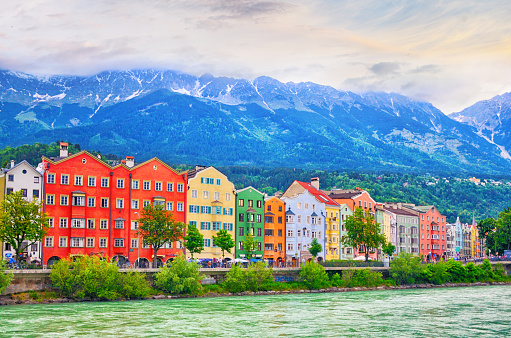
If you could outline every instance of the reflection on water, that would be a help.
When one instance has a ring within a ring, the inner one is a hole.
[[[403,337],[407,336],[430,337],[509,337],[511,329],[511,287],[506,286],[381,291],[317,294],[305,294],[270,296],[151,300],[145,301],[82,303],[12,306],[0,306],[0,336],[40,336],[63,337],[86,336],[94,337],[104,336],[131,337],[135,336],[240,337],[244,336],[259,337],[323,337],[357,336],[382,337]]]

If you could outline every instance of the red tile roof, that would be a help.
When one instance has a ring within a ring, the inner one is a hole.
[[[338,206],[340,205],[322,191],[317,189],[314,187],[309,183],[297,181],[295,181],[299,184],[315,197],[319,202],[324,203],[328,205]]]

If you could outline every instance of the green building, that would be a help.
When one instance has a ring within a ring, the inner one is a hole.
[[[264,194],[251,186],[237,191],[236,202],[236,258],[249,258],[244,246],[244,242],[248,233],[252,234],[256,242],[255,249],[252,253],[252,258],[261,259],[264,257]]]

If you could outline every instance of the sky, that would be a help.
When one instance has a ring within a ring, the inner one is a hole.
[[[270,76],[282,82],[313,82],[356,93],[371,91],[395,92],[431,103],[447,114],[461,110],[479,101],[511,91],[511,0],[452,0],[448,1],[426,0],[403,1],[373,0],[344,1],[340,0],[177,0],[173,1],[139,0],[11,0],[0,3],[0,68],[38,75],[91,75],[106,70],[147,69],[170,69],[198,76],[204,73],[252,80],[259,76]]]

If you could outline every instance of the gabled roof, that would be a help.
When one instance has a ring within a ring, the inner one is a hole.
[[[22,160],[22,161],[15,165],[14,167],[10,168],[6,168],[5,171],[7,173],[12,170],[13,170],[18,167],[22,165],[26,165],[28,167],[34,172],[41,176],[41,173],[36,170],[28,161],[24,160]]]
[[[287,215],[295,215],[291,210],[290,208],[284,213]]]
[[[306,190],[312,195],[321,203],[323,203],[327,205],[335,206],[339,206],[340,205],[322,191],[317,189],[310,184],[305,182],[295,181],[297,183]]]
[[[237,194],[238,193],[242,192],[248,189],[252,189],[260,194],[264,196],[265,194],[256,189],[251,186],[241,189],[237,190]]]
[[[388,212],[405,216],[409,216],[418,217],[417,215],[403,208],[393,208],[392,206],[382,205],[378,205],[377,208],[380,208]]]
[[[363,193],[361,192],[363,191],[352,189],[349,189],[345,190],[334,190],[329,192],[329,196],[333,199],[351,199]]]

